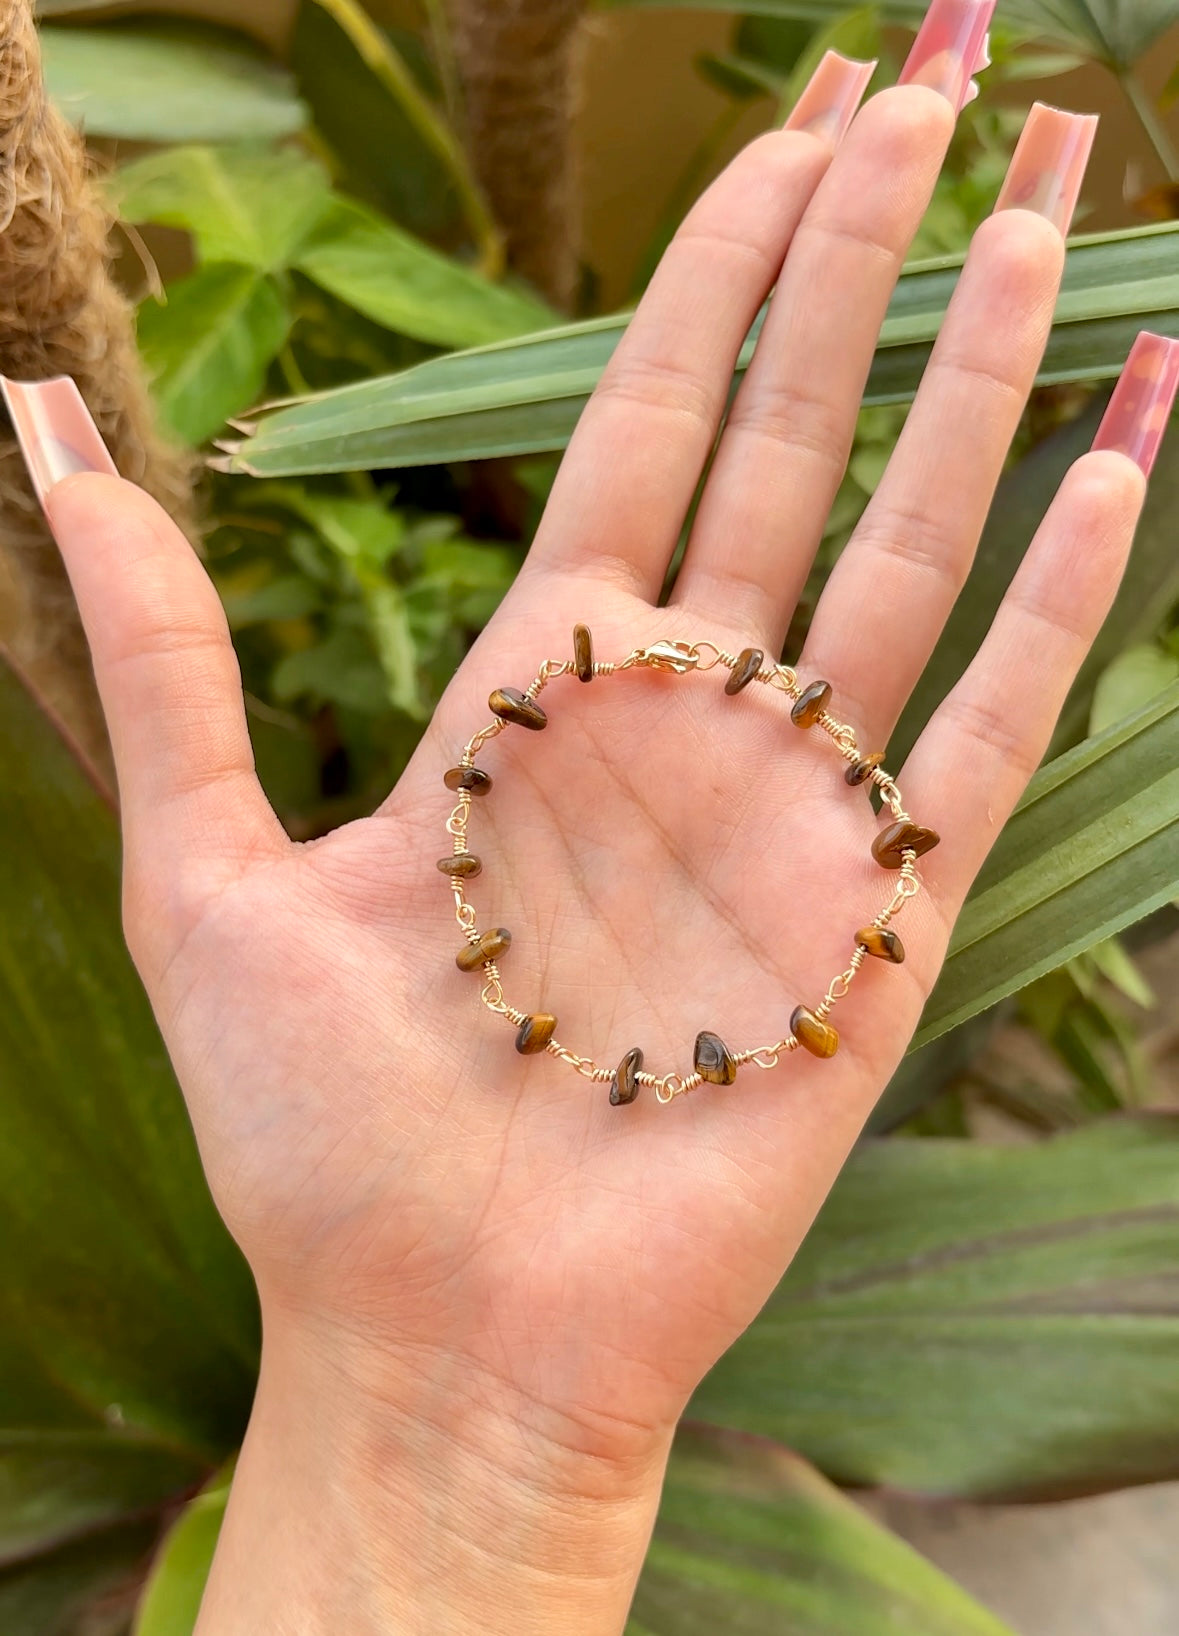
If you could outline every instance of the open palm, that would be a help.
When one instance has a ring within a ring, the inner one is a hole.
[[[286,839],[254,778],[235,663],[218,602],[195,557],[150,501],[115,478],[79,474],[54,488],[48,503],[83,608],[119,765],[127,850],[126,930],[188,1099],[215,1198],[257,1275],[267,1323],[300,1322],[401,1362],[429,1357],[447,1403],[495,1390],[553,1443],[611,1455],[638,1429],[670,1427],[704,1370],[747,1324],[776,1283],[913,1030],[967,888],[1044,749],[1064,695],[1113,595],[1142,496],[1141,473],[1119,454],[1091,455],[1071,474],[980,653],[898,776],[909,811],[944,837],[920,867],[925,889],[897,923],[909,955],[902,966],[870,960],[838,1014],[839,1054],[822,1062],[801,1051],[660,1106],[649,1087],[628,1107],[551,1055],[519,1056],[510,1025],[480,1005],[481,974],[461,973],[450,883],[437,871],[454,796],[442,783],[499,685],[526,686],[543,660],[570,658],[573,623],[586,622],[603,661],[665,636],[779,653],[846,458],[880,319],[942,161],[953,111],[933,90],[888,91],[867,104],[835,157],[812,135],[779,131],[748,148],[690,214],[579,426],[533,549],[512,591],[456,675],[406,773],[379,813],[304,846]],[[724,668],[682,675],[636,669],[582,683],[563,675],[548,686],[544,733],[509,727],[479,754],[495,788],[472,803],[470,843],[485,867],[467,889],[482,927],[512,930],[501,979],[512,1006],[556,1013],[560,1042],[608,1067],[639,1045],[650,1073],[687,1073],[702,1028],[741,1051],[785,1036],[795,1004],[815,1005],[896,883],[868,852],[881,823],[824,734],[796,729],[782,694],[756,685],[727,698]],[[1012,209],[982,228],[891,469],[827,587],[796,669],[803,684],[822,676],[864,751],[882,749],[959,590],[1045,341],[1063,256],[1059,232],[1039,215]],[[723,415],[737,350],[772,285],[777,287],[755,358],[728,417],[669,605],[657,606],[668,563]]]

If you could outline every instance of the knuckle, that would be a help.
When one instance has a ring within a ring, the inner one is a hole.
[[[948,724],[953,732],[966,742],[968,754],[981,748],[990,759],[997,760],[1014,770],[1025,782],[1030,779],[1039,764],[1040,756],[1037,746],[1030,739],[1019,711],[1008,708],[991,698],[964,693],[951,696],[944,707]]]
[[[748,376],[739,392],[728,422],[728,430],[814,457],[842,473],[854,428],[850,415],[815,392],[790,380],[758,379]]]
[[[853,540],[856,547],[899,567],[908,576],[933,581],[956,596],[964,582],[969,564],[952,519],[942,517],[916,506],[903,510],[882,506],[870,506],[856,529]]]
[[[670,357],[657,357],[641,354],[628,354],[616,357],[598,384],[595,394],[600,402],[614,399],[639,405],[646,411],[659,411],[697,423],[711,420],[717,410],[714,391],[692,366]]]

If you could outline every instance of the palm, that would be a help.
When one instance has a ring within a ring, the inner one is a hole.
[[[543,1386],[549,1406],[592,1420],[624,1396],[643,1415],[672,1418],[696,1378],[753,1315],[817,1203],[827,1165],[847,1143],[909,1034],[936,956],[924,927],[915,962],[868,972],[848,1009],[845,1050],[830,1063],[795,1055],[769,1074],[747,1066],[737,1082],[660,1107],[648,1088],[631,1108],[610,1108],[605,1091],[548,1056],[526,1062],[513,1050],[513,1029],[479,1004],[480,978],[458,972],[451,892],[436,868],[452,800],[440,776],[487,714],[486,695],[498,681],[526,683],[543,657],[565,657],[575,617],[592,622],[600,657],[619,656],[683,621],[587,581],[552,592],[526,579],[460,671],[388,808],[243,879],[191,934],[169,980],[180,1001],[164,1013],[169,1045],[197,1106],[220,1110],[201,1135],[217,1201],[260,1274],[398,1333],[453,1312],[451,1343],[476,1367],[506,1371],[514,1387],[536,1391],[536,1336],[584,1325],[605,1342],[601,1366]],[[553,1009],[563,1043],[609,1064],[638,1042],[653,1072],[688,1071],[696,1031],[712,1027],[737,1049],[780,1039],[796,1001],[816,1002],[850,951],[852,935],[888,897],[892,880],[867,858],[875,823],[865,793],[848,789],[830,742],[790,726],[786,700],[758,689],[726,699],[720,673],[679,678],[649,672],[550,684],[546,733],[505,732],[480,757],[496,784],[472,812],[471,841],[486,869],[468,891],[484,926],[507,924],[515,939],[501,966],[507,995],[524,1009]],[[804,1135],[797,1123],[808,1105],[823,1128]],[[743,633],[714,628],[705,634],[739,648]]]
[[[415,1358],[446,1356],[458,1380],[495,1379],[606,1451],[620,1426],[669,1425],[706,1367],[751,1317],[783,1269],[915,1025],[966,890],[1038,759],[1117,581],[1143,493],[1141,473],[1119,454],[1092,456],[1067,481],[982,648],[899,776],[910,810],[946,840],[921,866],[926,888],[901,922],[909,957],[901,968],[870,962],[836,1016],[843,1046],[829,1062],[802,1054],[660,1107],[648,1089],[627,1108],[550,1055],[525,1061],[452,958],[460,943],[447,884],[436,870],[451,801],[442,781],[500,685],[526,686],[543,659],[568,657],[573,623],[589,624],[601,659],[670,635],[779,652],[848,451],[877,329],[951,131],[951,107],[935,92],[907,86],[869,102],[833,162],[813,138],[777,133],[750,147],[688,217],[579,426],[525,569],[450,687],[409,769],[379,814],[302,848],[290,845],[257,787],[225,619],[199,563],[143,497],[106,479],[67,478],[48,503],[83,608],[119,765],[126,840],[126,929],[190,1103],[213,1190],[258,1277],[264,1308]],[[496,787],[472,807],[471,844],[486,862],[470,893],[482,926],[512,930],[502,978],[511,1004],[557,1014],[560,1042],[607,1067],[639,1044],[653,1073],[686,1072],[701,1028],[744,1050],[784,1037],[794,1005],[817,1003],[893,884],[868,855],[876,821],[828,742],[790,726],[784,699],[757,688],[725,698],[719,676],[646,673],[553,683],[545,733],[508,729],[481,755]],[[965,575],[1043,345],[1063,252],[1055,226],[1013,209],[980,232],[895,458],[816,608],[799,674],[826,677],[863,750],[884,746]],[[671,552],[724,411],[735,357],[772,279],[777,287],[755,356],[725,423],[670,606],[655,608]]]

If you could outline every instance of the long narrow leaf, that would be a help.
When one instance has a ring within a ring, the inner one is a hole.
[[[693,1416],[773,1437],[796,1448],[837,1481],[991,1499],[1048,1498],[1179,1476],[1179,1120],[1172,1116],[1117,1118],[1029,1148],[951,1141],[889,1139],[872,1143],[855,1153],[785,1280],[754,1324],[704,1381],[691,1405]]]
[[[220,467],[263,477],[484,458],[562,448],[629,320],[620,314],[431,360],[401,373],[337,389],[264,415],[250,437],[228,448]],[[1077,240],[1071,248],[1057,319],[1038,380],[1042,383],[1111,378],[1119,372],[1135,335],[1144,326],[1179,337],[1179,223]],[[906,401],[915,391],[961,267],[961,257],[914,264],[900,278],[864,397],[869,405]],[[738,375],[747,367],[760,326],[760,317],[740,353]]]
[[[912,1048],[916,1048],[1179,896],[1179,683],[1175,683],[1132,718],[1070,750],[1040,772],[1000,838],[957,924],[946,965],[926,1008]]]

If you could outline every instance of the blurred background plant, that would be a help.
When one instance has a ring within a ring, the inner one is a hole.
[[[143,15],[96,21],[91,6],[42,4],[45,82],[99,163],[93,185],[70,173],[67,136],[41,156],[40,77],[26,4],[7,0],[0,21],[10,51],[0,126],[28,172],[44,157],[58,207],[19,189],[0,249],[0,367],[17,375],[65,369],[106,388],[86,319],[103,273],[98,250],[51,311],[29,262],[60,268],[77,221],[116,213],[117,279],[135,297],[137,348],[170,453],[149,432],[129,366],[103,421],[121,464],[187,516],[186,474],[194,468],[200,544],[234,629],[261,778],[292,835],[309,838],[373,806],[399,775],[454,668],[513,580],[575,419],[665,243],[693,197],[742,140],[784,116],[823,49],[880,57],[878,85],[896,77],[920,0],[853,8],[811,0],[590,9],[576,0],[389,4],[303,0],[236,22]],[[1179,449],[1164,452],[1125,588],[1066,710],[1051,759],[979,882],[916,1043],[806,1246],[766,1312],[703,1386],[678,1445],[633,1620],[634,1636],[729,1631],[943,1636],[1008,1629],[831,1485],[997,1501],[1052,1499],[1179,1477],[1179,1132],[1172,1120],[1179,855]],[[0,670],[4,926],[0,933],[0,1218],[7,1255],[0,1305],[0,1629],[35,1636],[176,1636],[191,1628],[252,1386],[258,1344],[251,1283],[208,1202],[178,1093],[119,933],[117,836],[105,746],[68,601],[44,591],[46,553],[7,441],[6,501],[25,529],[0,543],[0,624],[13,656]],[[1074,84],[1125,119],[1114,182],[1085,196],[1101,233],[1074,243],[1053,339],[967,590],[892,747],[897,761],[976,646],[1065,467],[1090,440],[1104,395],[1140,326],[1179,335],[1179,167],[1169,127],[1179,0],[1011,0],[1001,5],[983,97],[967,111],[881,341],[852,457],[788,646],[801,642],[817,593],[884,470],[972,230],[990,209],[1034,84],[1075,107]],[[660,63],[690,59],[700,87],[691,142],[663,131],[662,190],[638,228],[599,171],[596,201],[583,199],[576,138],[604,81],[587,58],[638,28]],[[112,292],[103,332],[108,360],[131,321]]]

